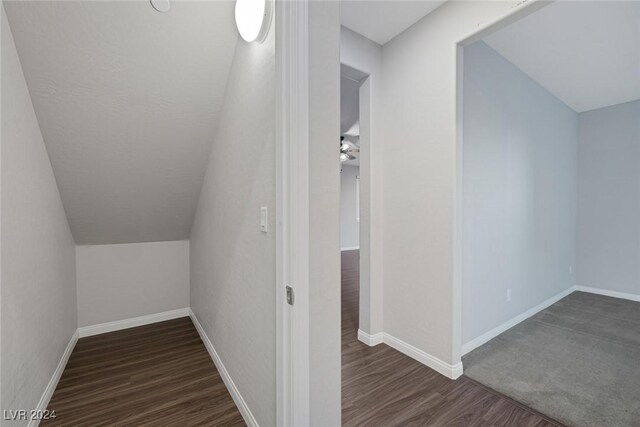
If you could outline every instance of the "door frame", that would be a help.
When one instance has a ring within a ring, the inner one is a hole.
[[[381,171],[373,167],[372,156],[377,147],[372,144],[374,137],[371,114],[372,108],[371,73],[351,65],[341,58],[341,73],[343,78],[347,78],[359,84],[360,155],[358,204],[359,210],[359,313],[357,337],[360,341],[370,346],[376,345],[382,342],[382,311],[379,285],[380,281],[372,263],[372,247],[380,247],[380,239],[373,236],[371,224],[375,222],[375,214],[379,214],[379,210],[374,210],[373,205],[375,200],[372,175]]]
[[[279,0],[275,2],[276,60],[276,282],[276,344],[277,426],[305,426],[310,424],[309,303],[309,84],[309,37],[308,0]],[[286,300],[286,286],[291,286],[294,293],[294,305],[289,305]]]
[[[456,165],[454,219],[453,311],[452,346],[452,359],[460,362],[463,355],[462,321],[463,279],[463,181],[464,140],[463,129],[464,120],[463,113],[464,90],[463,86],[464,68],[464,47],[476,42],[493,33],[518,21],[558,0],[525,0],[516,4],[507,12],[484,24],[480,25],[471,32],[454,43],[454,48],[456,53],[455,60],[456,83],[455,118],[455,161]]]

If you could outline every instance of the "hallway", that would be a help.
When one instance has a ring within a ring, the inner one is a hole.
[[[359,277],[358,265],[359,251],[342,251],[342,423],[347,426],[366,425],[427,425],[438,426],[449,425],[472,426],[488,425],[497,426],[559,426],[560,424],[464,376],[455,382],[384,344],[370,347],[357,340]]]

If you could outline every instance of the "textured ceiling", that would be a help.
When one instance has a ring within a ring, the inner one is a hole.
[[[353,31],[381,45],[385,44],[428,14],[444,3],[447,0],[341,0],[341,24]]]
[[[640,99],[640,1],[560,1],[551,4],[503,29],[487,37],[485,42],[528,75],[576,111],[580,112]]]
[[[102,244],[187,239],[189,234],[237,40],[232,2],[173,2],[169,13],[157,13],[147,1],[32,2],[4,2],[33,102],[73,234],[77,244]]]

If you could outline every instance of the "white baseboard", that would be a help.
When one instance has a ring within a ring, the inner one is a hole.
[[[358,250],[360,249],[359,246],[355,246],[353,247],[345,247],[341,248],[341,251]]]
[[[371,335],[359,329],[358,332],[358,339],[362,342],[370,346],[374,346],[379,344],[384,343],[404,354],[433,369],[445,376],[452,379],[456,379],[461,376],[463,371],[461,362],[454,365],[449,364],[411,345],[385,332],[381,332]]]
[[[189,308],[178,309],[126,319],[88,326],[80,327],[78,330],[80,338],[121,330],[153,323],[189,316]]]
[[[573,286],[548,299],[536,306],[517,316],[489,331],[462,345],[462,355],[466,354],[489,341],[502,333],[550,306],[569,295],[577,289]]]
[[[462,375],[463,371],[463,367],[461,361],[454,365],[445,362],[387,333],[382,333],[384,343],[406,355],[431,368],[443,375],[451,379],[456,379]]]
[[[36,413],[40,413],[46,409],[54,392],[75,346],[79,337],[77,329],[72,336],[50,380],[46,387],[42,396],[35,409]],[[28,427],[35,427],[39,425],[40,420],[34,419],[28,423]]]
[[[369,346],[374,346],[383,343],[384,333],[381,332],[371,335],[359,329],[357,335],[359,340]]]
[[[201,338],[211,357],[229,392],[244,419],[245,423],[250,427],[257,427],[258,423],[250,410],[248,406],[224,365],[222,361],[198,320],[196,316],[190,308],[189,310],[189,314]]]
[[[576,286],[576,290],[579,291],[595,294],[612,297],[624,299],[637,302],[640,302],[640,295],[620,292],[607,290],[599,288],[580,286]]]

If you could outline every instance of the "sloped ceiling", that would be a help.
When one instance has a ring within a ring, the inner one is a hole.
[[[158,13],[145,1],[46,1],[4,2],[35,109],[76,244],[103,244],[188,239],[216,126],[237,39],[234,23],[232,2],[173,2],[169,13]]]
[[[486,43],[577,112],[581,112],[640,99],[640,1],[557,1],[485,38]]]

